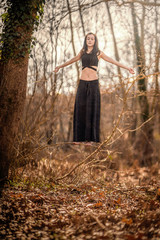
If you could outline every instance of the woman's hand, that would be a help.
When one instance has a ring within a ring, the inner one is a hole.
[[[131,74],[135,74],[135,73],[133,69],[134,68],[128,68],[128,70]]]
[[[60,68],[61,67],[57,66],[54,71],[56,74],[59,70]]]

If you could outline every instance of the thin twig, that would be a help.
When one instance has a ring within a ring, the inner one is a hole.
[[[103,230],[106,229],[105,225],[101,223],[97,216],[96,217],[93,213],[89,213],[89,214],[98,224]]]
[[[137,76],[133,81],[130,86],[126,92],[125,96],[124,103],[123,107],[118,119],[116,124],[109,137],[99,145],[95,151],[94,151],[89,155],[82,161],[79,163],[74,167],[73,168],[70,172],[61,177],[54,179],[57,181],[61,180],[67,177],[72,173],[80,166],[90,159],[93,155],[99,152],[102,147],[110,141],[114,134],[116,130],[119,125],[119,124],[124,112],[125,106],[126,97],[129,92],[131,88],[137,80],[137,78],[140,76]]]

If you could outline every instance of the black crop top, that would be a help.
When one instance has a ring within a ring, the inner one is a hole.
[[[98,66],[98,59],[97,55],[96,55],[92,53],[84,53],[81,58],[82,62],[82,70],[87,67],[88,68],[90,68],[96,71],[97,71],[97,69],[91,66]]]

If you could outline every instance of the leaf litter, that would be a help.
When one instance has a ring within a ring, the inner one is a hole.
[[[60,182],[48,181],[43,181],[40,185],[30,182],[26,183],[23,178],[6,185],[0,203],[0,239],[41,239],[45,240],[49,239],[62,240],[76,239],[80,240],[95,239],[104,239],[143,240],[152,239],[156,240],[160,239],[160,176],[159,172],[153,175],[151,169],[147,168],[140,168],[130,171],[121,171],[118,178],[113,178],[105,181],[101,184],[90,179],[83,183],[68,183],[64,180]]]

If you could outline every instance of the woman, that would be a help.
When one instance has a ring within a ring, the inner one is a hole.
[[[73,139],[74,143],[85,142],[99,142],[100,140],[99,135],[100,129],[100,97],[99,84],[98,80],[97,71],[98,63],[101,58],[106,61],[128,70],[132,74],[134,74],[134,70],[131,68],[125,66],[109,57],[99,50],[98,45],[98,41],[96,35],[92,33],[88,33],[85,38],[83,47],[79,54],[70,60],[61,65],[56,67],[54,71],[56,74],[59,70],[59,69],[71,64],[81,59],[82,61],[82,71],[77,91],[74,109],[73,135]]]

